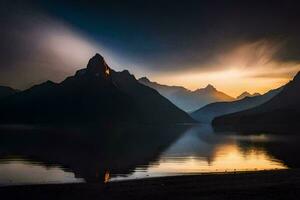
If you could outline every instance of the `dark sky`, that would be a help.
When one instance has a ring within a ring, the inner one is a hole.
[[[207,58],[222,46],[227,45],[232,45],[239,40],[253,41],[264,38],[278,40],[288,40],[289,52],[281,54],[277,59],[300,59],[299,37],[300,33],[300,15],[299,11],[300,7],[291,1],[230,1],[210,0],[208,1],[185,1],[181,2],[167,1],[129,1],[75,1],[65,1],[61,3],[56,2],[35,4],[39,8],[49,15],[63,20],[84,31],[91,37],[102,42],[117,52],[141,61],[149,63],[155,66],[160,67],[161,62],[169,62],[169,56],[175,59],[178,57],[185,57],[192,61],[200,62]]]
[[[189,72],[201,72],[214,71],[226,68],[229,64],[227,53],[244,46],[251,48],[245,51],[247,55],[255,53],[249,58],[248,56],[242,69],[249,67],[255,68],[252,60],[257,60],[267,55],[267,62],[276,62],[275,68],[287,67],[286,63],[297,64],[300,60],[300,7],[297,1],[224,1],[218,0],[198,1],[67,1],[1,1],[1,38],[0,57],[2,64],[0,70],[0,84],[8,84],[15,87],[23,88],[46,79],[62,80],[67,74],[72,74],[75,68],[84,67],[87,60],[95,51],[99,51],[107,57],[109,63],[118,69],[128,68],[139,76],[149,74],[153,79],[162,80],[167,74],[171,74],[175,83],[179,82],[174,79],[176,73]],[[293,65],[291,70],[279,69],[279,76],[291,76],[295,70]],[[268,76],[266,71],[253,76]],[[263,51],[262,55],[256,55],[258,51]],[[270,73],[271,78],[278,75]],[[267,49],[273,49],[270,54]]]

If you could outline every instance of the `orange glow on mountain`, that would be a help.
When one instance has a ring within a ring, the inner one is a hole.
[[[105,184],[109,182],[110,176],[110,172],[107,170],[106,169],[104,176],[104,182]]]
[[[108,67],[107,67],[105,71],[106,76],[109,76],[110,75],[110,71]]]

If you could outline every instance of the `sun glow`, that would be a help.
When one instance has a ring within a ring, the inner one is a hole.
[[[150,166],[146,173],[158,174],[167,173],[197,173],[220,172],[226,172],[258,170],[285,169],[287,168],[284,164],[279,161],[274,159],[267,154],[264,150],[260,149],[250,149],[244,152],[241,151],[236,144],[228,144],[220,146],[215,150],[214,159],[212,160],[208,160],[204,158],[190,156],[175,162],[172,157],[163,159],[158,162],[160,164]]]
[[[269,90],[277,88],[287,83],[300,69],[300,64],[292,62],[281,62],[273,59],[274,55],[278,50],[280,45],[276,45],[265,41],[259,41],[252,43],[248,43],[240,45],[228,52],[223,53],[213,58],[210,63],[197,65],[191,70],[177,72],[165,74],[157,74],[152,80],[169,85],[182,85],[189,89],[193,90],[204,87],[208,84],[212,84],[218,89],[235,97],[245,91],[252,93],[258,92],[263,94]]]
[[[180,85],[192,90],[205,87],[207,84],[211,84],[215,86],[219,90],[224,92],[234,97],[237,96],[243,92],[246,91],[253,93],[257,92],[262,94],[268,91],[279,87],[285,84],[291,80],[291,77],[281,77],[267,78],[251,77],[251,73],[246,72],[238,70],[224,70],[224,71],[201,73],[193,73],[177,75],[165,77],[158,77],[153,80],[163,84],[172,85]]]

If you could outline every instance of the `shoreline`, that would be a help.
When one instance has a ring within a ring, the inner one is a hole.
[[[282,169],[284,170],[268,171],[243,172],[220,174],[184,175],[165,177],[152,177],[141,179],[117,181],[109,182],[108,184],[98,183],[82,183],[60,184],[24,185],[22,186],[6,186],[0,187],[0,191],[1,197],[6,197],[10,199],[70,199],[74,200],[79,199],[167,199],[257,199],[300,199],[300,169]]]
[[[201,176],[220,175],[230,175],[234,174],[235,175],[242,174],[268,172],[273,172],[275,173],[280,171],[289,170],[296,170],[298,169],[282,168],[273,168],[275,169],[271,169],[251,170],[237,170],[219,171],[205,172],[177,173],[171,173],[167,175],[157,176],[143,176],[139,178],[132,178],[129,176],[121,176],[111,177],[111,180],[109,180],[109,183],[117,182],[130,181],[144,180],[153,179],[157,179],[181,177],[197,176]]]

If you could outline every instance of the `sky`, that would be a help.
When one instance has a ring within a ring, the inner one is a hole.
[[[86,66],[88,59],[98,52],[104,56],[108,64],[115,70],[127,69],[138,78],[144,76],[163,84],[180,85],[192,90],[204,87],[208,84],[213,84],[217,89],[235,97],[246,90],[251,93],[258,92],[263,93],[287,83],[300,69],[300,16],[299,12],[300,6],[296,1],[229,1],[216,0],[202,1],[136,1],[55,1],[29,1],[1,0],[0,5],[0,62],[0,85],[5,85],[20,89],[25,89],[35,84],[48,80],[58,82],[71,75],[77,70]]]

